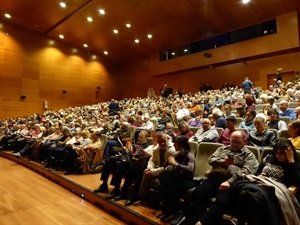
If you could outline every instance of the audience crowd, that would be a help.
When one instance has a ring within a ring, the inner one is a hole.
[[[196,93],[185,93],[155,96],[117,100],[79,107],[72,107],[56,111],[52,110],[26,117],[4,118],[0,120],[0,146],[3,151],[12,151],[16,157],[28,157],[43,164],[47,168],[64,171],[65,175],[77,173],[101,172],[100,185],[94,192],[108,193],[107,200],[126,200],[125,205],[142,205],[159,208],[161,212],[158,216],[162,222],[168,222],[173,225],[186,224],[221,224],[222,216],[230,208],[237,208],[238,224],[256,225],[261,224],[300,224],[300,207],[295,197],[282,194],[278,197],[279,188],[283,193],[289,185],[300,186],[300,166],[298,158],[300,149],[300,82],[290,82],[284,83],[280,80],[266,90],[258,90],[247,77],[242,88],[225,85],[222,90],[206,89]],[[207,160],[213,169],[205,175],[208,177],[200,180],[192,179],[197,166],[196,152],[203,149],[192,149],[193,143],[200,147],[202,142],[223,144]],[[256,220],[252,215],[258,212],[253,204],[266,207],[271,203],[273,212],[277,213],[275,219]],[[287,208],[295,213],[293,218],[282,213],[282,207],[275,204],[276,200],[288,204]],[[250,150],[255,146],[264,157],[260,159]],[[253,190],[258,190],[264,203],[253,196]],[[209,198],[216,198],[215,203],[209,204]],[[256,188],[263,183],[268,189]],[[270,149],[269,154],[263,155],[265,149]],[[112,177],[109,185],[108,180],[111,173]],[[254,213],[246,214],[245,210]],[[121,185],[123,177],[125,183]],[[187,193],[191,198],[185,197]],[[110,185],[115,187],[110,190]]]

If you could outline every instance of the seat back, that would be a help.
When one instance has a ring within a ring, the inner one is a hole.
[[[225,130],[221,127],[215,127],[215,128],[217,131],[219,135]]]
[[[195,168],[194,177],[204,178],[207,171],[211,169],[211,167],[208,162],[209,157],[220,147],[224,146],[224,145],[220,143],[202,142],[201,142],[198,147],[197,154],[196,152],[196,157]]]
[[[254,146],[246,145],[245,147],[253,153],[258,161],[259,162],[261,162],[261,156],[260,149],[258,147]]]
[[[291,118],[288,116],[280,116],[279,119],[280,120],[284,121],[286,124],[287,125],[291,122]]]
[[[239,130],[244,131],[244,132],[247,136],[248,138],[249,136],[249,130],[246,128],[237,128],[237,130]]]
[[[196,157],[199,145],[198,142],[193,141],[189,141],[190,148],[191,148],[190,152],[194,154],[195,158]]]
[[[189,129],[195,134],[201,127],[191,127],[190,125]]]
[[[171,114],[171,119],[174,127],[178,127],[179,123],[178,122],[177,117],[175,113],[171,113],[170,116]]]
[[[241,117],[236,117],[236,127],[239,127],[240,123],[245,120]]]
[[[263,148],[261,154],[261,163],[262,161],[266,156],[266,155],[271,154],[273,154],[273,149],[271,148]]]
[[[275,137],[277,141],[279,137],[279,133],[278,130],[270,128],[269,130],[273,132],[275,136]]]
[[[280,130],[282,131],[278,131],[279,135],[279,138],[290,138],[291,137],[289,133],[288,134],[288,130]]]
[[[155,131],[157,129],[158,121],[156,118],[151,118],[150,120],[153,124],[153,130]]]

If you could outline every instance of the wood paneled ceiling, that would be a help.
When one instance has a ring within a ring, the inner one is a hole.
[[[65,38],[61,41],[82,49],[84,43],[88,44],[86,51],[100,55],[105,51],[109,53],[106,57],[118,62],[126,62],[150,55],[162,51],[190,43],[194,41],[261,22],[289,12],[300,10],[300,0],[252,0],[246,5],[242,4],[240,0],[108,0],[60,0],[67,5],[66,9],[59,6],[59,0],[0,0],[0,19],[40,33],[50,38],[59,40],[59,35],[63,34]],[[8,19],[3,15],[8,12],[12,17]],[[104,16],[99,13],[100,9],[106,10]],[[114,28],[119,30],[118,34],[113,33]],[[88,22],[87,17],[91,17],[94,21]],[[147,34],[152,34],[152,39],[147,38]],[[126,27],[127,22],[131,24],[131,28]],[[136,44],[134,39],[139,39],[140,43]]]

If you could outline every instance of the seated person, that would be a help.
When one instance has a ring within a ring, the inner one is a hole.
[[[107,192],[108,190],[108,184],[107,184],[110,173],[112,172],[113,176],[111,181],[111,185],[115,186],[114,187],[113,191],[108,195],[105,197],[108,199],[112,199],[120,195],[120,187],[123,175],[127,172],[131,165],[131,161],[128,161],[124,162],[120,160],[116,160],[115,156],[111,156],[104,164],[100,180],[102,180],[103,181],[101,185],[96,189],[95,188],[94,193],[103,192]],[[123,149],[123,151],[130,155],[130,158],[135,155],[139,149],[137,149],[133,146],[137,145],[136,146],[140,145],[143,149],[145,149],[150,145],[147,141],[148,132],[145,130],[141,130],[139,133],[138,138],[138,142],[133,145],[128,143],[126,149]],[[138,158],[137,153],[136,155]],[[144,154],[143,151],[142,154]]]
[[[226,211],[231,203],[231,195],[226,194],[230,188],[238,177],[243,174],[255,174],[259,164],[254,154],[245,147],[244,136],[241,131],[234,131],[230,137],[230,145],[218,148],[210,157],[208,162],[212,167],[212,169],[208,175],[208,178],[201,182],[200,185],[195,188],[192,193],[192,204],[185,208],[184,213],[187,221],[191,224],[211,224],[221,224],[220,221],[223,215]],[[208,200],[213,197],[217,198],[216,202],[207,210],[209,202]]]
[[[128,138],[130,137],[129,124],[128,122],[123,122],[120,128],[116,130],[113,134],[109,136],[104,150],[103,157],[104,160],[108,160],[110,156],[110,152],[112,151],[113,147],[121,147],[121,145],[120,140],[121,142],[123,138]]]
[[[231,134],[235,131],[239,129],[237,128],[236,127],[236,118],[233,116],[230,116],[226,117],[226,126],[227,128],[223,131],[222,131],[220,135],[216,141],[218,143],[222,143],[224,145],[230,145],[230,140]],[[248,138],[245,132],[243,131],[241,131],[243,135],[244,139],[244,143],[247,144],[248,142]]]
[[[288,132],[291,137],[292,138],[289,138],[293,144],[293,147],[294,145],[295,149],[300,150],[300,121],[293,121],[293,122],[288,124]]]
[[[272,147],[275,145],[276,139],[275,134],[271,131],[268,128],[266,122],[266,117],[264,114],[260,113],[255,117],[254,122],[255,130],[250,131],[249,136],[249,141],[248,139],[249,145],[256,146],[260,148],[267,147]]]
[[[296,116],[295,111],[293,109],[289,109],[288,106],[288,102],[286,100],[282,100],[281,102],[280,100],[279,106],[280,110],[279,117],[286,116],[290,117],[292,121],[293,120],[297,117]]]
[[[287,130],[287,126],[285,122],[281,120],[279,120],[279,115],[278,111],[272,108],[270,109],[269,109],[267,113],[268,117],[268,121],[267,124],[270,129],[275,129],[279,131],[282,130]]]
[[[162,173],[165,169],[164,165],[168,158],[174,155],[175,153],[175,149],[172,142],[169,140],[169,136],[163,132],[159,132],[156,134],[158,146],[157,144],[154,149],[153,147],[153,152],[151,157],[148,162],[147,167],[144,171],[143,179],[140,188],[139,193],[140,201],[136,202],[135,205],[147,204],[146,203],[151,199],[148,199],[151,187],[158,188],[159,184],[158,176]]]
[[[254,125],[253,121],[256,115],[256,111],[254,110],[248,109],[245,114],[245,120],[240,123],[239,128],[244,128],[248,130],[250,132],[254,127]]]
[[[125,207],[131,205],[136,201],[138,200],[138,194],[143,177],[144,171],[146,169],[148,161],[152,155],[153,148],[157,145],[156,136],[155,132],[151,135],[153,139],[153,144],[147,147],[145,147],[149,144],[147,142],[147,138],[148,134],[146,130],[142,130],[139,134],[137,143],[141,144],[138,146],[142,146],[142,154],[143,155],[134,153],[133,156],[130,167],[124,177],[124,182],[121,191],[120,195],[116,197],[115,198],[116,201],[124,199],[128,199],[125,203]],[[133,184],[133,188],[131,190],[131,188]]]
[[[178,136],[175,140],[174,146],[177,151],[175,155],[168,158],[165,163],[165,169],[158,177],[161,185],[159,191],[162,198],[162,211],[164,212],[160,219],[163,223],[167,221],[174,217],[171,222],[171,224],[177,224],[183,221],[184,215],[181,209],[180,200],[180,195],[184,193],[189,189],[195,186],[195,181],[194,183],[193,178],[195,163],[195,159],[194,155],[190,151],[190,147],[187,139],[183,136]]]
[[[183,121],[182,120],[179,124],[178,129],[179,127],[179,134],[178,132],[176,136],[183,136],[188,139],[194,135],[193,131],[191,131],[187,122]]]
[[[204,142],[215,142],[219,136],[219,135],[217,131],[214,127],[211,126],[211,122],[208,118],[204,118],[202,122],[202,128],[197,131],[192,137],[190,137],[189,141],[195,141],[199,143]]]
[[[190,120],[189,118],[188,125],[191,127],[201,127],[203,115],[203,112],[201,110],[197,110],[196,112],[195,110],[194,116],[194,118],[193,116]]]
[[[226,121],[221,110],[217,108],[214,108],[212,111],[212,115],[215,122],[215,127],[220,127],[224,129],[226,129]]]
[[[285,138],[280,138],[276,143],[273,149],[274,153],[265,157],[259,167],[257,174],[260,176],[249,175],[245,176],[243,181],[237,181],[234,187],[237,198],[237,206],[238,225],[243,225],[247,222],[248,225],[269,225],[292,224],[300,224],[300,207],[295,198],[287,193],[286,187],[300,185],[300,166],[295,149],[291,142]],[[285,195],[281,193],[285,191]]]

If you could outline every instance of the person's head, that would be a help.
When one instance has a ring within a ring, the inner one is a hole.
[[[188,142],[188,139],[183,136],[179,136],[175,139],[174,144],[174,146],[176,150],[177,151],[181,154],[183,154],[187,152],[188,151],[190,151],[190,146]]]
[[[223,115],[222,111],[218,108],[214,108],[212,111],[212,115],[215,120],[222,116]]]
[[[300,106],[297,106],[294,110],[296,114],[296,119],[299,120],[300,114]]]
[[[235,116],[227,116],[226,119],[226,127],[230,130],[234,130],[236,129],[235,124],[236,126],[236,120]]]
[[[281,102],[280,100],[279,107],[282,112],[285,112],[287,110],[288,106],[288,102],[286,100],[282,100]]]
[[[168,146],[168,135],[166,133],[162,132],[157,132],[156,139],[158,144],[160,148],[161,149],[165,150]]]
[[[267,113],[268,117],[269,117],[269,121],[277,121],[278,119],[279,114],[278,114],[277,110],[276,110],[272,108],[270,108]]]
[[[84,130],[83,132],[82,130],[82,138],[85,139],[90,138],[90,132],[88,130]]]
[[[185,133],[189,130],[189,126],[187,122],[185,121],[181,121],[178,126],[181,133]]]
[[[148,134],[147,130],[141,130],[139,133],[137,142],[141,144],[148,142],[147,141]]]
[[[294,138],[300,136],[300,121],[294,121],[288,124],[288,132],[291,136],[292,137]]]
[[[94,141],[95,140],[96,140],[100,138],[101,136],[101,132],[99,131],[95,131],[92,136]]]
[[[248,122],[253,120],[256,116],[256,111],[254,110],[248,109],[245,114],[245,121]]]
[[[256,129],[257,133],[263,133],[266,128],[266,116],[262,113],[258,113],[254,119],[254,125]]]
[[[230,139],[230,147],[231,151],[235,152],[239,151],[243,148],[245,144],[243,136],[243,133],[242,132],[238,130],[239,131],[235,131],[231,134]]]
[[[286,163],[288,162],[287,159],[286,151],[290,150],[293,151],[294,155],[294,161],[297,163],[299,161],[297,156],[295,148],[290,140],[286,138],[279,138],[276,142],[276,143],[273,148],[274,153],[278,161],[282,163]]]
[[[226,115],[230,115],[231,113],[231,106],[229,104],[225,104],[224,107],[225,116]]]
[[[211,127],[211,120],[207,118],[205,118],[202,120],[202,124],[201,124],[203,131],[209,130]]]

